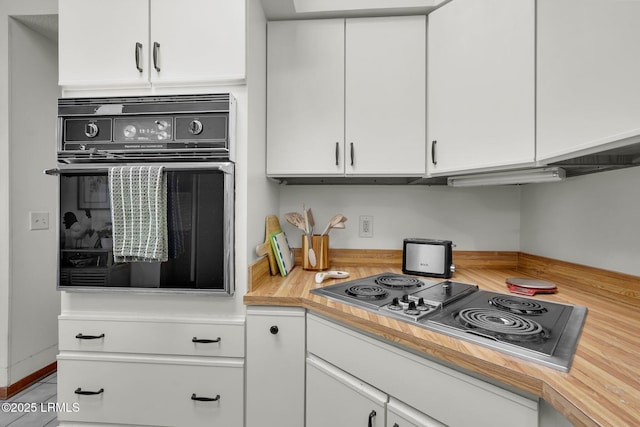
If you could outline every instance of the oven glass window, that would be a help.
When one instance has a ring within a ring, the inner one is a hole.
[[[219,170],[175,171],[166,171],[166,228],[160,227],[157,232],[162,233],[166,247],[166,261],[130,260],[123,262],[114,257],[114,226],[112,216],[108,174],[104,172],[80,173],[65,173],[60,176],[60,241],[59,288],[64,290],[111,288],[222,291],[226,290],[225,278],[229,245],[225,230],[226,219],[225,215],[225,174]]]

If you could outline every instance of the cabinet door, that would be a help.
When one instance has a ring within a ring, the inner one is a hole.
[[[247,381],[246,427],[276,426],[283,427],[298,427],[304,425],[305,349],[305,313],[304,309],[269,307],[248,307],[247,312],[247,365],[246,369]]]
[[[390,397],[387,406],[387,422],[386,427],[445,427],[445,425],[401,402],[391,397]]]
[[[344,19],[330,19],[326,20],[275,22],[268,23],[267,92],[267,176],[344,175]]]
[[[425,173],[426,103],[426,16],[346,19],[345,107],[346,111],[346,160],[346,174],[376,176],[384,175],[421,176]]]
[[[349,426],[384,427],[386,420],[385,405],[388,398],[385,394],[325,362],[310,355],[307,359],[307,402],[306,427]]]
[[[148,11],[148,0],[59,0],[59,85],[64,86],[128,87],[137,86],[148,86],[149,73],[148,36],[149,32]]]
[[[537,160],[551,159],[570,154],[581,155],[640,140],[640,43],[640,2],[633,1],[589,0],[538,0],[537,65]]]
[[[455,0],[429,14],[428,43],[428,149],[427,173],[431,175],[441,175],[456,172],[531,164],[534,160],[535,144],[534,136],[535,80],[535,0]]]
[[[245,0],[185,0],[178,2],[171,0],[150,0],[151,30],[150,46],[152,58],[155,44],[156,64],[159,70],[152,66],[151,79],[154,84],[191,84],[212,82],[241,83],[245,77]]]

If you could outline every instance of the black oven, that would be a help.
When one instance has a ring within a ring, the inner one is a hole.
[[[233,159],[233,96],[222,94],[208,95],[65,99],[59,100],[58,167],[45,172],[59,176],[59,248],[58,289],[68,291],[200,292],[215,295],[231,295],[234,290],[234,244],[235,166]]]

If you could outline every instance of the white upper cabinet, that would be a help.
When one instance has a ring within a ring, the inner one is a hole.
[[[426,18],[422,16],[402,17],[346,19],[345,110],[346,174],[374,176],[379,175],[422,176],[425,167],[426,119]]]
[[[454,0],[429,14],[427,87],[428,93],[428,124],[427,174],[432,176],[447,175],[463,172],[533,164],[535,156],[535,0]]]
[[[178,3],[174,0],[151,0],[150,14],[151,18],[151,43],[159,44],[158,65],[159,71],[152,67],[151,78],[154,83],[172,84],[185,82],[195,84],[202,82],[239,83],[245,79],[245,58],[246,54],[245,41],[245,0],[182,0]]]
[[[59,0],[59,85],[64,86],[70,85],[89,86],[119,86],[149,86],[149,66],[148,47],[149,39],[148,0]]]
[[[245,1],[229,0],[188,0],[180,2],[165,0],[59,0],[59,84],[65,88],[97,88],[101,89],[146,88],[156,85],[171,85],[175,86],[209,84],[242,83],[245,77]]]
[[[268,23],[267,72],[267,175],[282,176],[319,175],[324,176],[344,174],[344,19],[331,20],[293,21],[272,22]]]
[[[426,17],[422,16],[271,22],[268,29],[267,90],[267,175],[276,177],[297,176],[420,176],[424,174],[425,150]]]
[[[538,0],[537,61],[538,94],[537,105],[537,150],[538,160],[565,158],[575,155],[581,155],[640,141],[640,2],[624,0]]]

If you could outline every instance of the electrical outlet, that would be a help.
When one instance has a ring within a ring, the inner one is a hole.
[[[29,212],[30,230],[44,230],[49,229],[49,212]]]
[[[373,237],[373,216],[368,215],[364,215],[359,217],[359,237],[364,237],[369,238]]]

